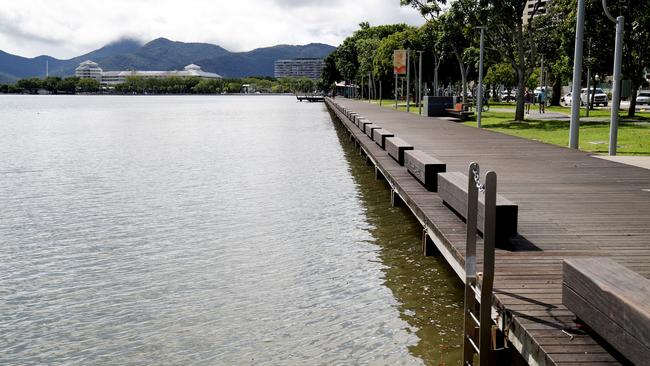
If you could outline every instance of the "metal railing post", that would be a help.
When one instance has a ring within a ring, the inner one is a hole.
[[[492,327],[492,320],[491,316],[495,258],[496,201],[497,181],[497,176],[495,172],[490,171],[486,174],[484,212],[484,236],[483,274],[481,284],[480,333],[480,354],[481,366],[487,366],[493,364],[491,351],[492,337],[491,333]]]
[[[495,172],[491,171],[486,174],[486,183],[481,185],[479,164],[472,162],[469,167],[466,227],[465,283],[464,324],[463,359],[463,366],[474,365],[474,354],[478,354],[480,366],[490,366],[494,364],[494,357],[492,346],[492,299],[495,257],[496,217],[496,204],[497,176]],[[476,247],[478,204],[480,193],[484,193],[484,223],[483,236],[484,240],[483,271],[479,282],[476,270]],[[480,313],[477,317],[475,311],[480,307]],[[478,329],[478,343],[476,339],[476,329]],[[476,299],[479,295],[480,306]],[[480,292],[477,285],[480,282]]]
[[[468,204],[466,218],[466,243],[465,268],[464,328],[463,357],[463,365],[473,364],[473,355],[478,350],[471,337],[474,333],[477,326],[472,318],[474,312],[476,308],[476,296],[473,289],[476,284],[476,247],[477,225],[478,193],[478,188],[473,178],[475,173],[478,169],[478,164],[473,162],[469,165],[468,180]]]

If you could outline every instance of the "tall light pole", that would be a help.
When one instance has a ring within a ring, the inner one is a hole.
[[[544,55],[542,55],[542,60],[539,65],[539,86],[540,92],[544,85]]]
[[[481,30],[480,39],[480,51],[479,74],[478,92],[477,111],[477,127],[481,128],[482,117],[483,97],[483,68],[484,46],[484,32],[487,27],[483,26],[476,27]]]
[[[398,86],[398,75],[399,74],[395,73],[395,89],[394,93],[395,101],[395,108],[397,111],[398,107],[398,92],[397,94]]]
[[[586,81],[587,99],[585,115],[587,117],[589,117],[590,105],[590,81],[591,73],[590,75],[591,61],[592,63],[591,56],[591,46],[592,40],[590,37],[588,40],[588,48],[587,69],[587,79]]]
[[[407,70],[406,91],[406,111],[410,113],[410,100],[409,96],[410,88],[410,49],[407,49]]]
[[[607,0],[602,0],[603,8],[606,15],[609,19],[616,23],[615,53],[614,60],[612,104],[610,122],[609,151],[609,155],[612,156],[616,155],[617,149],[618,121],[620,105],[621,83],[621,69],[623,44],[624,26],[624,18],[622,15],[615,18],[610,14],[607,5]]]
[[[418,82],[418,92],[417,94],[419,109],[418,113],[421,115],[422,113],[422,56],[424,51],[417,51],[419,55],[419,61]]]
[[[585,15],[585,0],[578,0],[577,9],[576,34],[575,40],[574,63],[572,89],[572,110],[570,124],[569,146],[574,149],[579,149],[579,126],[580,101],[581,79],[583,52],[583,42]]]

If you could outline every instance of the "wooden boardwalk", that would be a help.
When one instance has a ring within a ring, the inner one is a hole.
[[[620,360],[589,335],[575,334],[572,339],[566,332],[576,328],[575,315],[562,304],[562,259],[570,257],[593,256],[607,257],[650,279],[650,170],[630,166],[592,157],[587,153],[466,126],[444,119],[422,117],[385,108],[365,102],[336,98],[337,103],[359,114],[430,155],[446,163],[448,172],[455,171],[466,173],[470,161],[479,162],[483,173],[493,169],[498,175],[498,193],[519,205],[518,241],[513,251],[497,249],[494,285],[494,303],[499,315],[497,323],[512,343],[530,364],[549,365],[620,365]],[[437,193],[429,193],[402,167],[335,108],[330,108],[351,132],[388,181],[432,236],[437,247],[460,277],[464,277],[465,224],[443,204]]]

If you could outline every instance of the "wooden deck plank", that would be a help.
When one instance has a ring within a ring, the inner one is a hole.
[[[499,176],[498,189],[500,194],[519,205],[519,243],[524,245],[518,250],[496,250],[495,301],[512,319],[512,330],[524,344],[539,348],[536,356],[541,363],[563,365],[611,365],[620,363],[589,335],[570,338],[561,330],[572,325],[573,314],[562,304],[562,260],[569,257],[592,256],[608,257],[650,279],[650,191],[650,171],[593,157],[587,153],[466,126],[438,118],[428,118],[349,100],[337,98],[336,102],[368,119],[375,125],[393,132],[395,136],[447,164],[447,171],[466,171],[469,162],[479,162],[482,171],[495,170]],[[425,189],[382,149],[339,112],[335,112],[384,174],[390,185],[397,191],[421,222],[439,236],[458,268],[464,266],[465,225],[463,221],[443,204],[437,193]],[[478,255],[480,260],[482,239],[478,237]]]

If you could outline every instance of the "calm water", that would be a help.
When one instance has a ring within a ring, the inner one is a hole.
[[[290,97],[196,97],[0,96],[0,364],[260,365],[265,364],[458,364],[462,319],[462,294],[458,282],[440,260],[420,256],[420,225],[403,209],[391,208],[385,183],[377,182],[321,104],[298,103]]]

